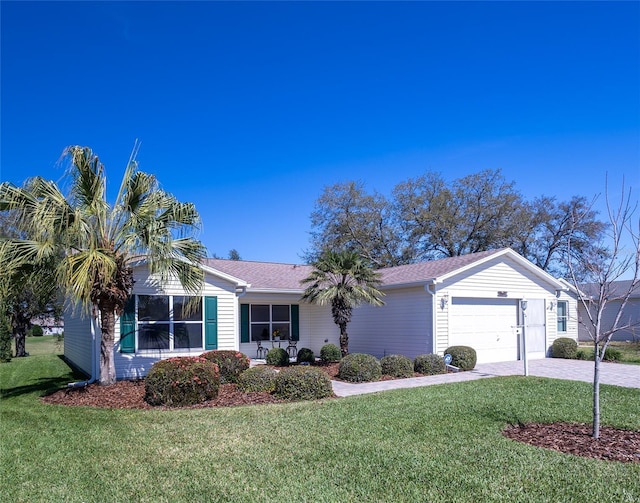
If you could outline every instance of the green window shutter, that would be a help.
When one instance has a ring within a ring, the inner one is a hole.
[[[217,297],[213,296],[207,296],[205,299],[205,350],[212,350],[217,349],[218,345],[217,306]]]
[[[250,342],[249,317],[249,304],[240,304],[240,321],[241,325],[240,329],[241,335],[241,343],[246,343]]]
[[[291,305],[291,339],[295,341],[299,341],[299,305]]]
[[[135,353],[135,331],[136,327],[135,320],[135,296],[131,295],[127,300],[120,318],[120,353]]]

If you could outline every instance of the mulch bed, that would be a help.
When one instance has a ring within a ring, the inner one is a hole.
[[[510,425],[502,431],[505,436],[514,440],[535,446],[580,456],[611,461],[640,463],[640,431],[631,431],[617,429],[601,425],[599,438],[595,440],[591,437],[592,431],[591,425],[575,423],[553,423],[549,424],[535,423],[520,425]]]
[[[612,461],[640,463],[640,431],[621,430],[605,426],[601,427],[599,440],[594,440],[591,436],[591,427],[585,424],[565,423],[555,423],[549,424],[532,423],[520,425],[511,425],[502,430],[505,436],[517,441],[574,455]],[[103,386],[92,384],[84,388],[59,390],[42,398],[43,403],[74,406],[87,406],[120,409],[168,409],[168,407],[152,407],[144,401],[144,381],[120,381],[111,386]],[[216,399],[187,408],[222,407],[276,403],[281,401],[268,393],[243,393],[238,391],[235,384],[222,384]],[[317,366],[328,374],[331,379],[337,378],[338,363]],[[389,376],[383,376],[383,380],[394,379]]]

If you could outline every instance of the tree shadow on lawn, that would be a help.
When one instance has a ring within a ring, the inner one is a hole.
[[[8,398],[12,398],[24,395],[36,393],[40,396],[44,396],[52,393],[66,387],[68,383],[79,380],[83,380],[88,377],[81,372],[70,368],[69,372],[63,376],[47,377],[43,377],[32,379],[30,384],[10,388],[0,387],[0,398],[4,399]],[[58,355],[58,357],[68,364],[63,355]]]

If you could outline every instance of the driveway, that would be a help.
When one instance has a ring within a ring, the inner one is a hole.
[[[522,361],[484,364],[478,365],[473,371],[445,374],[433,376],[355,384],[336,381],[332,381],[334,393],[339,396],[348,396],[402,388],[408,388],[446,383],[466,381],[498,376],[524,375]],[[529,360],[529,375],[535,376],[589,382],[593,382],[593,368],[595,364],[591,361],[571,360],[547,358],[538,360]],[[600,383],[640,389],[640,365],[630,365],[602,362]]]

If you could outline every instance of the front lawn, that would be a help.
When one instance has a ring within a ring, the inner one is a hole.
[[[640,500],[640,463],[621,463],[579,458],[514,442],[500,435],[506,423],[567,421],[590,422],[591,392],[590,384],[528,377],[497,378],[320,401],[219,409],[161,410],[115,410],[45,405],[37,399],[46,389],[62,386],[76,378],[53,350],[0,365],[2,400],[0,406],[0,492],[2,501],[129,502],[290,501],[345,502],[453,501],[457,502],[580,501],[616,502]],[[640,390],[602,386],[603,424],[630,429],[640,429]]]
[[[618,361],[621,363],[630,364],[635,364],[640,365],[640,341],[636,342],[610,341],[609,346],[610,347],[620,352],[620,357]],[[579,346],[585,353],[585,359],[589,360],[593,360],[593,343],[581,342]]]

